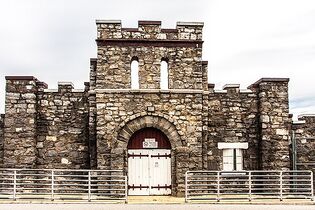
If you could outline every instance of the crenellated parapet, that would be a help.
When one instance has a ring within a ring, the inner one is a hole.
[[[157,40],[190,40],[194,41],[198,40],[202,41],[202,29],[204,24],[201,22],[177,22],[176,28],[172,29],[163,29],[161,26],[161,21],[138,21],[138,28],[123,28],[120,20],[96,20],[97,28],[97,39],[103,40],[112,39],[134,39]]]
[[[4,167],[31,168],[89,168],[88,133],[88,105],[87,92],[89,88],[89,83],[86,83],[86,89],[74,89],[72,82],[58,82],[58,89],[48,89],[47,84],[32,76],[6,76],[6,114],[4,122],[3,159]],[[0,134],[0,156],[2,155],[1,150],[1,131]]]
[[[207,62],[202,61],[202,33],[203,23],[197,22],[178,22],[175,29],[165,29],[161,28],[161,21],[138,21],[138,28],[122,28],[121,21],[117,20],[96,20],[97,30],[97,41],[98,51],[97,60],[91,60],[91,73],[90,77],[95,81],[95,89],[132,89],[135,83],[139,83],[138,89],[161,89],[161,81],[166,81],[168,89],[201,89],[206,90],[207,86]],[[167,77],[162,77],[161,70],[163,61],[167,63]],[[132,69],[131,65],[135,60],[137,68]],[[138,78],[132,81],[132,75],[138,74]],[[137,73],[132,74],[133,70]]]
[[[43,168],[89,168],[90,166],[88,146],[89,144],[88,121],[89,105],[87,92],[89,89],[90,83],[85,83],[85,89],[75,89],[72,82],[58,82],[58,89],[44,89],[38,93],[38,103],[37,128],[38,132],[37,139],[37,143],[36,147],[38,151],[37,162],[38,167]]]

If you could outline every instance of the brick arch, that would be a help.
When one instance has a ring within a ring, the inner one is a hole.
[[[171,147],[174,148],[186,145],[184,140],[183,141],[176,128],[175,125],[168,120],[163,117],[159,116],[145,115],[147,116],[140,116],[130,120],[122,125],[118,132],[118,145],[116,145],[120,148],[127,148],[127,145],[129,140],[133,134],[134,133],[139,130],[146,127],[151,127],[156,128],[162,131],[168,138],[171,144]]]

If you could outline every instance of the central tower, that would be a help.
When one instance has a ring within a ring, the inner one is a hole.
[[[140,157],[144,152],[154,160],[157,165],[150,165],[153,170],[160,170],[159,165],[166,165],[161,168],[161,180],[154,178],[154,183],[146,179],[152,189],[145,190],[141,189],[148,184],[138,182],[135,176],[128,175],[133,188],[132,193],[167,194],[183,194],[184,188],[184,175],[187,170],[202,169],[202,142],[206,142],[203,127],[207,121],[202,113],[208,113],[203,108],[208,88],[207,81],[207,62],[202,61],[202,33],[203,23],[193,22],[178,22],[175,29],[162,29],[160,21],[138,21],[138,28],[122,28],[121,21],[111,20],[97,20],[97,59],[91,60],[90,90],[89,92],[90,112],[90,148],[95,148],[96,153],[91,155],[92,162],[98,169],[123,169],[138,175],[145,165],[141,164],[132,170],[127,167],[134,166],[133,160],[140,161]],[[137,148],[137,152],[130,148],[128,153],[128,143],[140,130],[145,137],[138,139],[138,145],[160,143],[157,136],[165,136],[172,146],[165,148]],[[159,135],[153,136],[146,131],[158,131]],[[166,162],[158,163],[163,155]],[[135,156],[130,156],[129,152],[133,152]]]

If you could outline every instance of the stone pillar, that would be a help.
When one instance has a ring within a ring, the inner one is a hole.
[[[90,161],[90,165],[92,169],[93,169],[97,168],[97,157],[96,150],[97,152],[96,143],[96,121],[97,117],[96,110],[96,97],[95,93],[96,79],[96,71],[97,59],[92,59],[91,57],[90,62],[90,75],[89,94],[88,98],[89,106],[89,145]]]
[[[174,192],[172,189],[172,194],[180,197],[185,195],[185,174],[187,171],[202,170],[202,155],[200,149],[195,147],[189,146],[179,146],[181,147],[176,147],[172,153],[173,155],[175,152],[175,162],[171,164],[175,164],[175,167],[171,167],[175,169],[175,173],[173,172],[172,171],[173,178],[172,176],[172,180]]]
[[[6,76],[6,89],[5,108],[6,112],[4,124],[4,167],[15,168],[34,168],[36,165],[37,150],[36,149],[36,139],[37,133],[36,126],[37,104],[37,84],[36,86],[37,79],[31,76]]]
[[[258,96],[258,104],[260,139],[260,170],[285,170],[290,168],[289,151],[289,126],[290,124],[288,98],[288,85],[289,79],[285,78],[262,78],[250,87],[256,91]]]
[[[173,175],[172,179],[175,181],[171,183],[173,183],[176,185],[172,188],[175,189],[174,195],[179,196],[184,196],[185,194],[185,174],[188,170],[189,172],[190,155],[190,151],[188,147],[177,147],[175,150],[175,156],[176,154],[175,163],[176,167],[173,167],[177,170],[176,171]]]

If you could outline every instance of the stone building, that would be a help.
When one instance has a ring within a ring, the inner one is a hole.
[[[314,135],[314,118],[306,116],[304,124],[292,124],[288,103],[288,78],[262,78],[243,91],[238,84],[226,84],[222,90],[216,90],[214,84],[209,84],[207,74],[207,61],[202,61],[202,33],[203,23],[195,22],[178,22],[175,29],[162,29],[160,21],[138,21],[138,28],[123,28],[120,21],[97,20],[97,58],[90,59],[90,81],[85,83],[85,90],[76,90],[70,82],[58,82],[58,89],[48,89],[46,84],[32,76],[6,76],[5,114],[0,117],[0,161],[4,168],[40,168],[95,169],[123,169],[128,174],[129,194],[183,194],[185,172],[189,170],[225,170],[229,171],[252,170],[284,170],[292,168],[292,161],[291,132],[300,137],[298,144],[303,144],[300,160],[306,161],[314,161],[314,147],[303,143],[305,135]],[[166,67],[163,71],[162,64]]]

